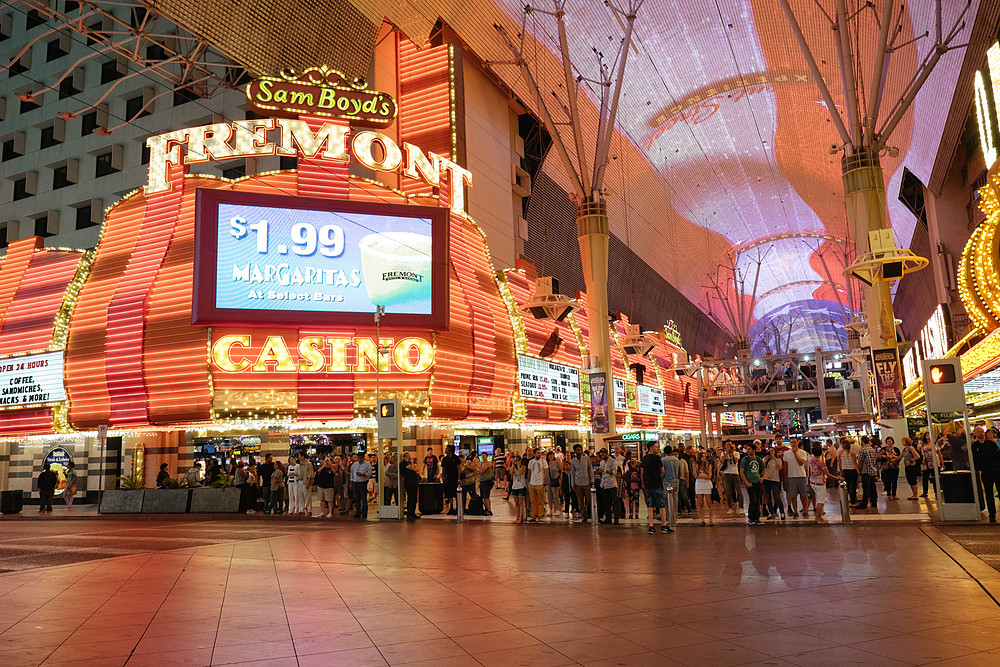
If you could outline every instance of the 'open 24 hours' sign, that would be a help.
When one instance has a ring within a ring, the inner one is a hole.
[[[54,352],[4,359],[0,359],[0,409],[56,403],[66,399],[63,377],[63,352]]]

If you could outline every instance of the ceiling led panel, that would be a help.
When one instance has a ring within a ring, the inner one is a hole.
[[[770,346],[765,333],[794,322],[789,346],[801,349],[842,347],[844,310],[850,306],[842,275],[844,239],[848,236],[839,155],[828,154],[830,144],[841,143],[779,5],[775,0],[647,0],[640,11],[617,121],[624,140],[611,146],[618,158],[608,169],[607,183],[612,232],[625,239],[623,219],[628,219],[632,249],[694,301],[709,310],[704,284],[721,266],[731,265],[734,248],[757,245],[763,255],[753,333],[758,351]],[[440,17],[484,60],[502,63],[512,56],[492,25],[499,24],[512,37],[525,32],[525,55],[541,88],[564,98],[554,19],[534,12],[525,19],[521,1],[353,0],[370,17],[382,10],[396,25],[425,26]],[[927,183],[936,155],[964,53],[960,48],[943,56],[888,144],[900,150],[897,158],[882,155],[888,193],[898,192],[904,166]],[[906,44],[891,54],[883,104],[883,115],[901,95],[932,46],[935,18],[933,0],[912,0],[906,3],[896,44]],[[621,22],[603,2],[567,2],[567,23],[572,59],[581,74],[595,79],[595,48],[612,60],[622,33]],[[823,10],[834,13],[834,0],[789,0],[836,103],[844,100],[832,31]],[[871,70],[883,1],[846,0],[849,15],[859,12],[852,25],[866,87]],[[909,246],[916,220],[893,195],[888,197],[888,214],[898,245]],[[500,64],[491,67],[524,101],[533,102],[518,68]],[[598,113],[592,105],[582,110],[588,146],[593,146]],[[942,24],[952,26],[966,3],[945,1]],[[553,155],[544,169],[565,186],[569,184]],[[980,4],[975,0],[966,16],[970,27]],[[756,249],[738,258],[741,267],[758,254]],[[972,28],[968,27],[953,43],[965,43]],[[552,10],[551,2],[538,0],[538,8]],[[584,92],[598,100],[592,85]]]

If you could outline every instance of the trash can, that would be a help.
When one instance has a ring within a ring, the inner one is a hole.
[[[970,471],[951,471],[940,473],[941,489],[945,503],[975,503],[972,486],[972,477]]]
[[[850,505],[849,498],[849,492],[846,483],[840,483],[838,486],[840,504],[842,515],[842,523],[847,524],[851,523]]]
[[[444,485],[441,483],[420,483],[418,486],[418,506],[421,514],[439,514],[443,511],[444,501]]]
[[[23,507],[23,490],[9,490],[0,492],[0,513],[5,514],[17,514],[21,512]]]

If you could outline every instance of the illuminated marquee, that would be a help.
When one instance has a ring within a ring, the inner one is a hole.
[[[257,354],[247,353],[253,342],[251,335],[223,335],[212,345],[212,362],[215,370],[231,373],[249,372],[254,373],[282,372],[293,373],[374,373],[377,365],[380,372],[398,371],[409,374],[424,373],[434,365],[435,355],[433,346],[422,338],[410,337],[396,341],[392,338],[380,338],[380,344],[389,351],[379,355],[374,339],[363,337],[356,338],[312,336],[303,337],[290,347],[282,336],[268,336]],[[349,350],[357,361],[353,364],[347,363]]]
[[[373,171],[394,172],[432,186],[439,186],[443,175],[447,177],[451,188],[451,211],[462,214],[465,209],[465,186],[472,186],[472,174],[449,159],[432,152],[426,154],[419,148],[405,141],[401,147],[391,138],[381,133],[367,130],[350,134],[350,127],[341,123],[323,123],[315,133],[306,121],[270,118],[219,123],[173,131],[151,137],[146,141],[150,151],[147,185],[144,190],[147,195],[170,190],[169,165],[184,166],[212,161],[267,156],[298,156],[347,162],[353,159]],[[277,132],[277,142],[269,139],[268,132]]]
[[[996,161],[998,156],[996,133],[996,118],[1000,116],[1000,42],[993,45],[987,53],[987,70],[977,71],[974,80],[974,98],[973,103],[976,113],[982,148],[987,169],[991,168]],[[984,71],[988,71],[993,101],[991,106],[986,90]]]
[[[349,81],[341,72],[323,66],[309,68],[298,74],[283,71],[279,77],[261,77],[248,85],[246,90],[249,107],[265,115],[272,111],[296,114],[300,113],[342,118],[358,123],[384,127],[392,123],[396,115],[396,104],[392,97],[385,93],[369,90],[364,79],[360,78]]]

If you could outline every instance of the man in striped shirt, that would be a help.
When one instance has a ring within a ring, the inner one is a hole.
[[[862,445],[858,457],[858,469],[861,475],[863,496],[861,502],[853,508],[858,509],[864,509],[869,506],[877,508],[877,495],[876,482],[878,475],[877,456],[870,439],[867,435],[862,435],[861,440]]]

